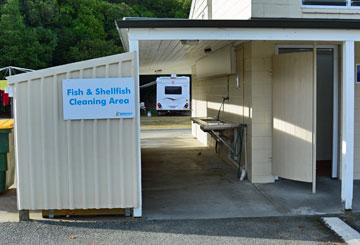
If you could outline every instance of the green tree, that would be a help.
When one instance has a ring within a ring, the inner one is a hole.
[[[20,65],[17,63],[24,63],[24,58],[21,49],[22,44],[24,40],[25,25],[22,17],[20,11],[18,1],[14,0],[10,0],[2,6],[0,14],[0,66],[11,65]]]
[[[190,10],[191,0],[126,0],[118,2],[125,2],[135,10],[137,15],[143,17],[148,17],[171,18],[187,18]]]
[[[190,7],[191,0],[69,0],[0,0],[0,66],[13,65],[36,69],[56,65],[92,58],[123,52],[123,49],[114,22],[128,16],[153,17],[166,17],[187,18]]]
[[[191,4],[191,0],[177,0],[178,4],[178,8],[175,12],[174,18],[188,18],[190,12]]]
[[[123,19],[125,17],[130,16],[134,16],[137,14],[136,13],[130,6],[125,3],[121,2],[116,4],[104,1],[102,5],[100,10],[104,17],[104,29],[106,33],[106,40],[113,42],[120,47],[121,47],[121,43],[118,32],[117,31],[115,27],[115,21]]]
[[[105,31],[105,18],[102,12],[104,2],[97,0],[86,0],[72,1],[64,1],[60,7],[60,27],[58,31],[59,43],[57,50],[57,56],[54,63],[58,64],[92,58],[116,53],[120,51],[120,46],[115,45],[114,41],[106,41],[107,34]]]
[[[24,17],[20,11],[20,4],[18,0],[8,0],[3,6],[1,10],[0,17],[0,65],[3,66],[11,65],[37,69],[38,68],[46,67],[51,64],[53,51],[56,45],[56,36],[51,30],[40,27],[32,28],[25,25]]]
[[[57,26],[59,19],[59,6],[57,0],[21,0],[20,4],[22,14],[23,14],[26,26],[36,27],[53,28]]]
[[[57,44],[57,37],[56,30],[59,18],[59,8],[56,0],[21,0],[20,5],[21,12],[24,17],[25,24],[27,27],[27,31],[32,33],[28,42],[33,43],[33,47],[32,49],[36,48],[36,50],[39,54],[39,58],[46,64],[38,66],[42,67],[52,65],[55,48]]]

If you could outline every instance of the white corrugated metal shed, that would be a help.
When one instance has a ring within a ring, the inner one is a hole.
[[[136,59],[136,53],[126,53],[40,70],[7,78],[14,89],[16,149],[18,204],[18,210],[61,209],[118,208],[132,208],[141,207],[140,159],[139,128],[138,115],[131,119],[77,120],[63,120],[62,80],[73,78],[95,78],[132,77],[134,81],[134,88],[138,88],[138,81]],[[135,102],[138,97],[138,89],[136,89]],[[136,102],[135,111],[139,110]]]

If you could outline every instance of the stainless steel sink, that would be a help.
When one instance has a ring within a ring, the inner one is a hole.
[[[191,120],[195,123],[199,124],[201,129],[205,132],[210,131],[218,131],[236,128],[239,127],[240,124],[239,123],[235,123],[225,122],[221,120],[217,120],[216,118],[208,117],[206,118],[191,118]]]
[[[208,125],[221,125],[226,123],[220,120],[218,120],[214,118],[202,118],[198,121],[203,122]]]
[[[223,122],[220,120],[218,120],[214,118],[210,117],[208,118],[197,118],[200,120],[206,122]]]

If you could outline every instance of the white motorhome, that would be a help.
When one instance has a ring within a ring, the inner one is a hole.
[[[181,77],[158,77],[156,81],[157,86],[156,93],[156,107],[157,111],[163,111],[161,112],[170,111],[190,111],[190,81],[189,77],[183,76]]]

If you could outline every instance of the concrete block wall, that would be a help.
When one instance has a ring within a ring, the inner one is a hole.
[[[354,127],[355,132],[354,139],[354,179],[359,180],[360,180],[360,84],[355,83],[355,118],[355,129]],[[360,64],[360,42],[356,42],[355,45],[355,62],[356,64]],[[341,77],[341,68],[342,60],[341,47],[339,50],[340,55],[339,59],[340,75]],[[339,109],[340,121],[341,119],[341,106]],[[341,176],[341,167],[340,165],[339,168],[339,176]],[[340,129],[340,138],[341,136],[341,127]],[[341,94],[339,98],[341,100]],[[356,80],[356,75],[355,78]],[[341,101],[340,102],[341,105]],[[341,165],[341,161],[340,164]]]
[[[236,88],[236,83],[233,76],[229,81],[230,95],[230,101],[225,104],[225,110],[221,113],[221,118],[228,121],[243,122],[248,124],[247,143],[247,156],[248,162],[247,169],[249,179],[255,183],[264,183],[273,182],[274,178],[271,173],[272,165],[272,57],[275,53],[275,42],[256,41],[243,43],[236,48],[237,72],[240,79],[240,88]],[[226,96],[227,77],[199,79],[195,77],[193,80],[193,116],[216,116],[219,107],[221,102],[222,96]],[[354,177],[360,180],[360,85],[355,83],[355,156]],[[198,128],[193,127],[194,136],[198,137],[202,143],[206,143],[211,147],[214,143],[210,138]],[[360,43],[356,43],[356,63],[360,63]],[[222,151],[222,156],[226,160],[227,156],[226,151]]]
[[[236,57],[237,61],[237,70],[241,80],[241,84],[243,88],[243,104],[247,110],[244,118],[244,123],[247,124],[247,135],[246,139],[247,139],[246,143],[247,151],[247,163],[246,167],[247,173],[248,178],[252,181],[253,172],[252,165],[253,154],[252,147],[252,137],[253,133],[252,122],[252,69],[251,61],[252,51],[252,42],[248,42],[243,44],[237,49],[237,53]]]
[[[239,19],[262,18],[327,18],[360,19],[360,10],[357,8],[345,8],[341,7],[337,8],[310,7],[302,6],[301,0],[193,0],[193,4],[189,19]]]
[[[236,66],[237,73],[239,74],[239,85],[237,82],[236,75],[231,75],[221,74],[204,78],[193,76],[192,81],[192,98],[193,117],[204,117],[202,116],[216,117],[222,102],[222,98],[229,95],[230,100],[226,102],[220,115],[220,119],[231,122],[247,123],[250,127],[248,131],[247,149],[251,149],[251,74],[249,70],[251,66],[246,64],[246,60],[250,60],[251,52],[248,50],[252,47],[248,44],[244,44],[236,47],[236,55],[237,59]],[[197,125],[193,125],[192,128],[194,136],[204,143],[204,139],[209,147],[214,147],[215,142],[212,138],[201,131]],[[230,162],[229,153],[225,148],[220,148],[219,153],[223,160]],[[251,150],[249,150],[247,156],[248,162],[251,162]],[[193,69],[193,74],[195,74],[196,68],[196,63]],[[242,161],[244,161],[244,157],[242,157]]]
[[[360,19],[360,10],[358,9],[330,8],[325,8],[303,7],[300,0],[252,0],[252,6],[251,6],[253,18],[259,18],[263,17],[270,18],[272,17],[277,18],[283,17],[284,18],[341,18]]]
[[[192,83],[191,87],[192,91],[191,116],[194,117],[207,117],[207,106],[206,95],[204,90],[203,88],[207,85],[202,81],[197,79],[196,74],[196,67],[194,64],[192,67]],[[192,123],[192,135],[198,139],[202,144],[207,145],[207,137],[208,135],[199,128],[201,127],[197,124]]]
[[[227,86],[229,86],[229,95],[230,99],[225,105],[224,109],[221,113],[221,119],[232,122],[240,122],[248,124],[247,137],[247,168],[249,180],[255,183],[266,183],[273,182],[274,178],[271,173],[272,165],[272,76],[271,72],[272,66],[272,57],[275,51],[274,43],[270,42],[247,42],[240,45],[236,48],[236,65],[240,83],[238,87],[236,81],[236,76],[209,77],[205,78],[193,78],[193,98],[195,103],[193,107],[194,112],[193,116],[216,116],[222,100],[222,96],[227,96]],[[223,159],[228,160],[228,151],[224,148],[220,150]],[[213,146],[214,142],[211,137],[207,137],[208,146]],[[196,137],[202,137],[194,125],[193,129]]]
[[[275,44],[271,42],[256,41],[251,43],[252,47],[251,61],[252,91],[252,148],[251,146],[253,156],[251,164],[252,174],[252,182],[257,183],[266,183],[273,182],[274,178],[272,175],[272,60],[275,50]]]
[[[287,17],[298,17],[301,13],[301,8],[300,1],[296,0],[252,0],[252,17]]]
[[[272,85],[271,62],[272,56],[274,55],[275,45],[283,43],[259,42],[252,42],[252,54],[253,60],[251,63],[253,67],[252,78],[252,106],[253,110],[252,117],[252,150],[254,156],[252,160],[252,181],[255,182],[270,181],[272,177],[271,174],[271,140],[272,124],[271,122],[272,118],[271,109],[271,89]],[[360,179],[360,84],[355,84],[355,151],[354,174],[354,179]],[[356,51],[355,56],[357,64],[360,64],[360,41],[356,45]],[[341,70],[341,58],[339,62]],[[264,123],[259,123],[262,119]],[[301,45],[306,43],[297,43]],[[265,174],[262,176],[259,174]]]

